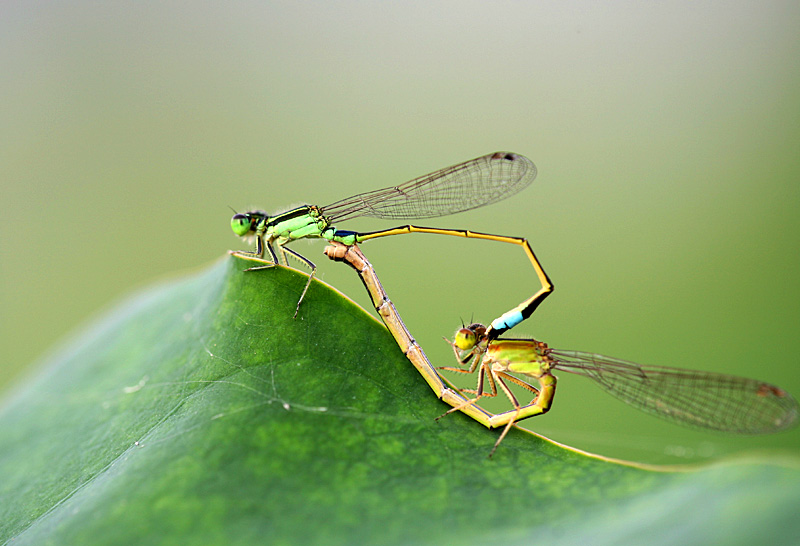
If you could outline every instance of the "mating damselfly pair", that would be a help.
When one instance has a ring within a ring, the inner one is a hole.
[[[405,354],[438,397],[453,407],[447,413],[460,410],[489,428],[504,427],[491,455],[515,422],[549,411],[556,388],[555,370],[583,375],[596,381],[607,391],[635,407],[677,423],[733,433],[754,434],[776,432],[794,425],[798,416],[798,404],[786,391],[767,383],[723,374],[643,365],[590,353],[550,349],[546,344],[530,339],[506,339],[499,336],[529,317],[554,288],[526,239],[461,230],[408,225],[365,233],[341,230],[333,224],[362,216],[397,220],[439,217],[477,208],[512,196],[531,183],[537,174],[533,162],[517,153],[497,152],[440,170],[399,185],[356,195],[327,206],[306,205],[271,216],[260,210],[235,214],[230,225],[238,236],[254,236],[256,240],[254,252],[232,252],[235,256],[261,264],[245,270],[252,271],[287,264],[286,257],[290,255],[310,267],[311,273],[294,311],[296,316],[316,268],[310,260],[285,246],[293,240],[310,237],[322,238],[334,244],[325,249],[330,258],[346,261],[358,271],[377,311]],[[459,366],[432,366],[405,326],[382,287],[372,267],[355,244],[375,238],[408,233],[427,233],[490,240],[520,245],[533,266],[541,287],[522,303],[485,326],[477,323],[459,329],[451,343]],[[477,388],[455,390],[446,385],[435,369],[464,373],[477,373]],[[500,389],[515,409],[494,415],[477,405],[482,398],[495,397]],[[532,395],[532,402],[522,405],[508,384],[515,385]],[[263,259],[266,249],[272,260]]]

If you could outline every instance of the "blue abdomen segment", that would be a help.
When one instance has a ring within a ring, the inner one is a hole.
[[[516,326],[524,320],[522,313],[519,310],[515,309],[505,313],[496,319],[491,324],[491,328],[499,333],[501,333]]]

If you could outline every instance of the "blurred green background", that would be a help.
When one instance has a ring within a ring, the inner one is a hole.
[[[428,2],[110,3],[5,1],[0,9],[0,200],[3,354],[0,383],[7,392],[69,333],[141,286],[206,266],[232,249],[248,248],[229,231],[230,208],[257,207],[276,212],[299,203],[327,204],[351,194],[391,185],[497,149],[529,155],[540,170],[534,185],[506,203],[422,224],[527,236],[556,286],[556,292],[516,334],[533,335],[559,348],[593,351],[640,362],[728,372],[773,382],[800,396],[800,251],[800,5],[794,2],[738,3]],[[452,354],[443,340],[464,320],[488,321],[536,291],[535,274],[515,246],[420,235],[372,241],[363,247],[412,332],[436,365],[451,364]],[[603,454],[653,462],[701,460],[774,448],[800,454],[800,431],[751,439],[684,430],[623,406],[584,379],[562,375],[554,411],[525,425],[554,439]],[[366,296],[354,272],[321,256],[323,243],[300,241],[292,246],[318,263],[319,276],[368,308]],[[393,224],[361,219],[340,227],[371,230]]]

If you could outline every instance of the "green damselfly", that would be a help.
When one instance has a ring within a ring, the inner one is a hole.
[[[491,451],[490,457],[515,422],[548,412],[555,394],[556,378],[551,372],[558,370],[588,377],[617,398],[641,410],[679,424],[737,434],[761,434],[781,431],[796,424],[799,410],[797,401],[783,389],[761,381],[723,374],[657,366],[648,366],[587,352],[558,350],[532,339],[487,339],[485,326],[477,323],[458,329],[451,344],[460,365],[470,365],[467,369],[459,367],[438,367],[445,370],[463,373],[478,373],[477,388],[461,390],[476,397],[447,412],[462,410],[483,398],[496,396],[499,387],[514,406],[513,410],[490,416],[484,424],[491,428],[506,426]],[[522,406],[509,387],[510,382],[534,394],[533,402]],[[512,373],[536,380],[537,388]],[[489,393],[485,389],[485,383],[489,384]]]
[[[529,185],[537,174],[536,166],[527,157],[509,152],[496,152],[439,170],[396,186],[359,194],[325,206],[305,205],[271,216],[261,210],[235,214],[230,223],[236,236],[255,236],[255,250],[251,252],[232,252],[235,256],[264,264],[246,269],[250,271],[273,267],[277,264],[286,265],[286,256],[290,255],[307,265],[312,271],[298,302],[295,317],[317,267],[310,260],[285,246],[296,239],[312,237],[349,245],[385,236],[413,233],[428,233],[489,240],[514,244],[521,246],[534,267],[542,287],[536,294],[492,323],[488,335],[493,338],[527,318],[553,289],[552,283],[544,271],[526,239],[461,230],[424,227],[407,225],[384,230],[363,233],[338,229],[332,224],[360,217],[388,219],[425,219],[457,213],[491,204],[514,195]],[[269,252],[270,260],[263,260],[265,249]]]

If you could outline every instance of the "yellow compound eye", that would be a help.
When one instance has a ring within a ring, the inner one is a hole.
[[[454,342],[455,346],[461,350],[469,350],[475,347],[477,340],[477,336],[474,331],[468,328],[461,328],[455,333]]]

